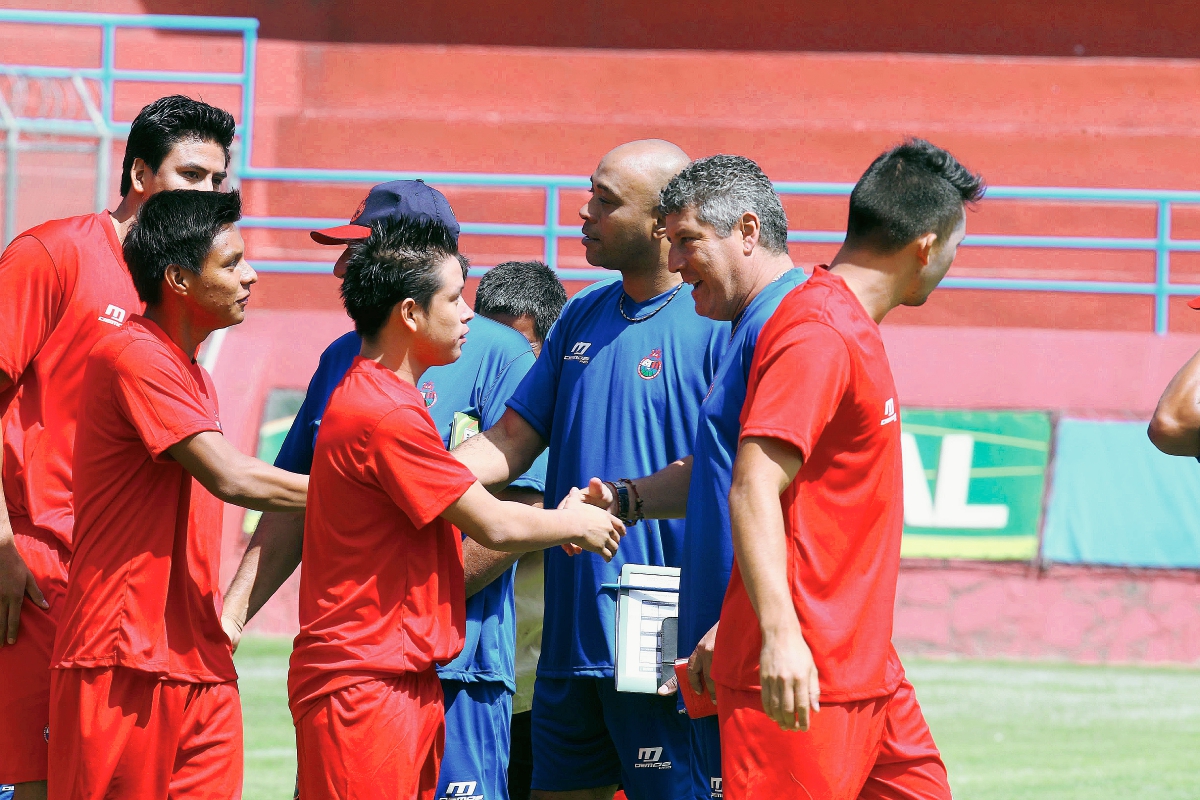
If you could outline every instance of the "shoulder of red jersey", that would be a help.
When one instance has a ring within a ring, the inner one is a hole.
[[[18,237],[25,236],[36,238],[49,249],[53,246],[78,245],[77,237],[95,229],[103,214],[92,213],[77,216],[46,221],[35,226],[21,233]]]

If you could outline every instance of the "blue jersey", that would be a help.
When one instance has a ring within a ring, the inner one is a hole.
[[[644,321],[628,322],[617,307],[624,293],[620,280],[593,285],[573,297],[550,333],[538,361],[508,403],[550,444],[545,497],[547,507],[554,507],[574,486],[585,486],[591,477],[610,479],[647,475],[690,453],[700,403],[712,379],[719,354],[729,336],[729,324],[712,321],[697,315],[689,286],[683,285],[668,303],[674,289],[641,304],[624,297],[624,314]],[[612,563],[588,552],[571,558],[558,548],[545,551],[545,610],[538,676],[552,678],[579,676],[606,677],[613,676],[613,628],[616,596],[601,584],[617,582],[623,563],[680,566],[682,554],[683,520],[649,521],[630,526]]]
[[[760,331],[786,294],[806,280],[803,271],[797,268],[789,271],[762,290],[735,321],[729,344],[722,356],[711,388],[701,405],[693,452],[693,462],[686,513],[679,614],[678,647],[680,657],[690,656],[701,638],[718,620],[731,572],[733,554],[728,499],[740,431],[740,415],[745,400],[750,369]]]
[[[505,402],[536,361],[528,341],[514,329],[478,315],[470,324],[470,332],[459,359],[452,364],[429,369],[421,378],[419,388],[444,442],[449,446],[455,412],[466,412],[479,419],[482,430],[494,424],[505,411]],[[438,671],[443,678],[464,681],[500,681],[515,692],[515,615],[513,595],[514,567],[467,600],[467,624],[464,649],[458,658]],[[315,440],[327,401],[361,349],[361,338],[353,331],[339,338],[326,349],[312,378],[306,396],[275,461],[276,466],[294,472],[307,474],[311,467]],[[511,485],[544,492],[546,457],[542,457]]]

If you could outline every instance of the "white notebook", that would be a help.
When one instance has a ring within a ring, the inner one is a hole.
[[[660,666],[662,662],[661,633],[663,619],[677,616],[680,570],[676,567],[661,567],[626,563],[622,568],[617,598],[615,634],[615,681],[617,691],[641,693],[655,693],[659,685]]]

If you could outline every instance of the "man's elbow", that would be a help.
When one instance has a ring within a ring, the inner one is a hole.
[[[1158,409],[1150,421],[1147,432],[1149,438],[1156,448],[1167,455],[1195,457],[1200,454],[1200,425],[1188,420],[1182,420],[1177,416],[1163,409]]]

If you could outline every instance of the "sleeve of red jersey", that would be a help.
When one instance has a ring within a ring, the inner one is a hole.
[[[34,236],[21,236],[14,240],[0,255],[0,321],[0,371],[16,382],[43,346],[57,322],[64,295],[62,279],[44,246]]]
[[[372,434],[367,450],[364,471],[375,478],[381,487],[418,529],[427,526],[463,495],[476,480],[473,474],[447,451],[444,444],[429,420],[414,409],[399,408],[386,415]]]
[[[167,449],[194,434],[206,431],[221,431],[219,421],[206,409],[199,393],[202,389],[195,380],[169,352],[149,341],[137,340],[127,346],[116,361],[112,386],[118,403],[153,457],[158,460]],[[212,390],[207,382],[204,389]]]
[[[814,444],[837,411],[850,380],[851,366],[848,350],[843,339],[833,328],[818,322],[805,322],[768,331],[759,339],[751,369],[746,400],[742,409],[740,438],[757,437],[777,439],[792,445],[807,460]]]

